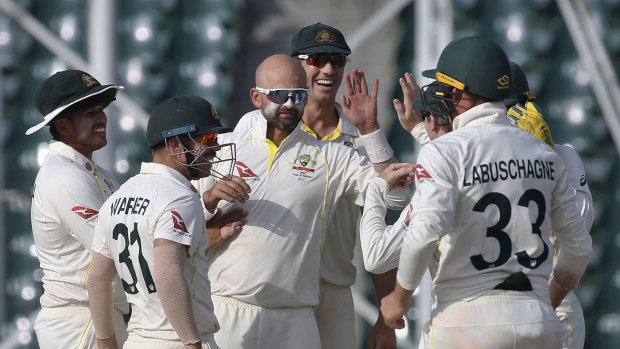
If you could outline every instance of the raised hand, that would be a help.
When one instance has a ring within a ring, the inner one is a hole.
[[[412,106],[415,100],[421,98],[421,94],[420,89],[413,75],[413,74],[407,72],[399,80],[403,95],[403,101],[396,99],[393,100],[393,104],[398,116],[398,118],[403,128],[410,133],[413,129],[415,125],[423,121],[422,117],[420,112],[412,109]]]
[[[377,104],[378,80],[374,78],[373,89],[368,94],[368,88],[365,76],[363,71],[354,69],[350,75],[346,73],[344,77],[346,92],[346,97],[341,95],[341,105],[343,112],[347,119],[357,127],[361,134],[366,134],[371,133],[379,129],[379,125],[377,119]]]

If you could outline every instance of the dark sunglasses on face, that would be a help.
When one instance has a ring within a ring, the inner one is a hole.
[[[333,68],[339,68],[343,67],[346,63],[348,59],[347,55],[339,54],[324,54],[310,55],[302,54],[297,56],[298,59],[305,60],[307,64],[321,68],[325,66],[329,62],[332,64]]]
[[[266,95],[266,98],[272,102],[278,104],[284,104],[290,97],[294,104],[300,104],[306,101],[308,94],[309,90],[306,88],[277,89],[264,89],[259,87],[255,87],[258,91]]]

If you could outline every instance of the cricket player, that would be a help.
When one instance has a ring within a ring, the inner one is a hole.
[[[235,142],[238,148],[236,171],[251,187],[250,199],[241,206],[248,212],[247,223],[239,233],[229,238],[209,252],[209,277],[211,281],[215,311],[223,329],[216,334],[216,339],[223,348],[320,348],[321,344],[313,311],[319,300],[319,265],[328,222],[333,215],[338,201],[345,198],[363,206],[363,195],[366,185],[376,174],[371,163],[346,146],[329,142],[322,142],[302,130],[300,122],[308,92],[306,75],[298,60],[284,55],[274,55],[264,60],[256,70],[256,87],[251,90],[252,101],[259,110],[250,113],[263,116],[253,129],[220,136],[220,142]],[[408,200],[408,188],[406,184],[389,199],[393,206],[403,206]],[[391,164],[386,171],[395,171],[403,175],[412,170],[411,165]],[[358,79],[354,84],[361,97],[365,97]],[[350,99],[346,106],[353,108],[358,100]],[[210,188],[211,184],[205,183],[198,189]],[[223,210],[238,205],[224,205]]]
[[[516,125],[531,133],[554,149],[562,159],[567,169],[570,184],[576,194],[576,205],[584,220],[587,230],[590,230],[593,222],[594,212],[592,197],[587,184],[585,170],[583,163],[577,152],[571,146],[554,143],[548,126],[535,104],[535,94],[530,91],[528,82],[524,70],[516,63],[511,61],[511,70],[513,82],[511,86],[511,95],[503,102],[509,109],[507,114],[510,120]],[[563,349],[583,349],[585,340],[585,323],[582,309],[579,300],[571,290],[555,310],[562,325],[563,333]],[[552,232],[553,251],[554,260],[558,260],[559,246],[553,238]]]
[[[393,153],[381,129],[363,135],[349,119],[357,122],[356,110],[346,109],[347,117],[343,112],[343,108],[336,101],[336,96],[344,75],[347,86],[353,86],[348,74],[343,73],[351,51],[343,35],[338,29],[322,23],[317,23],[303,28],[294,35],[291,41],[291,56],[298,59],[306,72],[309,90],[302,118],[301,129],[320,140],[338,143],[353,149],[362,156],[369,158],[379,172],[390,163]],[[314,310],[321,339],[321,347],[327,349],[355,349],[355,315],[351,290],[356,278],[356,269],[352,260],[357,237],[360,208],[352,201],[340,200],[335,209],[335,214],[327,224],[324,247],[321,254],[319,304]],[[371,331],[368,341],[369,347],[396,348],[396,339],[394,330],[387,327],[380,314]],[[382,275],[370,274],[379,300],[391,291],[395,281],[395,269]],[[258,113],[248,113],[241,118],[235,128],[235,132],[242,131],[252,128],[264,117]],[[376,93],[365,99],[362,110],[367,110],[376,113]],[[353,70],[355,76],[364,72]],[[365,146],[372,150],[369,155]]]
[[[95,329],[100,348],[114,343],[115,332],[110,320],[110,281],[116,274],[120,275],[127,298],[134,310],[128,325],[129,336],[124,348],[218,348],[212,335],[220,328],[214,313],[207,271],[206,251],[208,240],[202,203],[195,187],[189,181],[210,175],[227,176],[210,170],[214,163],[230,161],[234,163],[234,146],[231,159],[225,160],[215,158],[216,150],[231,146],[217,144],[217,133],[230,131],[221,125],[218,114],[212,105],[201,97],[181,95],[170,98],[160,103],[152,112],[147,127],[147,141],[153,155],[153,162],[142,164],[140,173],[127,181],[104,203],[93,241],[93,263],[88,284]]]
[[[53,138],[34,184],[31,212],[32,231],[39,261],[44,274],[42,279],[44,292],[40,299],[41,307],[34,326],[40,348],[96,348],[96,341],[89,306],[89,298],[86,286],[91,260],[91,245],[100,207],[103,203],[118,187],[118,183],[111,174],[92,161],[93,152],[102,148],[107,144],[106,132],[107,118],[104,110],[116,97],[116,93],[124,87],[115,85],[102,85],[88,73],[78,70],[66,70],[55,73],[40,84],[35,95],[35,105],[45,119],[25,132],[29,135],[47,126]],[[117,334],[118,345],[121,346],[127,336],[123,314],[130,312],[119,279],[115,279],[114,308],[110,315]]]
[[[561,330],[554,311],[566,294],[576,287],[591,255],[591,240],[576,206],[574,193],[568,182],[567,171],[560,156],[545,144],[516,128],[507,120],[505,107],[500,101],[508,96],[510,85],[510,64],[502,49],[490,41],[474,36],[454,40],[442,51],[436,68],[422,74],[437,79],[440,91],[431,94],[435,115],[447,115],[451,121],[454,130],[424,146],[419,154],[416,169],[416,191],[411,201],[413,209],[405,223],[407,227],[401,252],[395,290],[381,301],[381,310],[388,325],[397,328],[404,327],[403,316],[408,309],[411,295],[439,246],[440,258],[433,285],[437,301],[431,321],[426,324],[420,346],[424,348],[561,348]],[[382,197],[399,180],[388,176],[370,182],[366,199],[365,212],[384,205]],[[550,234],[551,227],[562,248],[554,269]],[[381,219],[379,214],[365,216],[367,225]],[[479,57],[485,57],[484,64],[477,64]],[[548,281],[553,268],[553,280]]]

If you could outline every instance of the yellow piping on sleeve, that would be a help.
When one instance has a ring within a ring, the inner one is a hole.
[[[550,240],[551,240],[554,253],[555,258],[558,258],[558,253],[557,249],[555,235],[554,237],[553,231],[550,231]]]

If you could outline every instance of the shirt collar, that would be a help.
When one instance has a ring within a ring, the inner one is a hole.
[[[502,125],[511,125],[510,121],[506,116],[506,108],[502,102],[494,101],[496,102],[487,102],[476,106],[457,116],[453,122],[453,130],[469,125],[483,125],[487,124]]]
[[[49,146],[49,151],[57,153],[69,159],[74,162],[81,167],[85,168],[88,172],[93,172],[96,166],[92,161],[82,154],[70,146],[63,142],[55,140],[52,140]]]
[[[161,175],[169,177],[179,182],[188,188],[192,188],[190,181],[186,177],[176,170],[166,165],[150,162],[142,162],[141,167],[140,174],[150,174]]]

